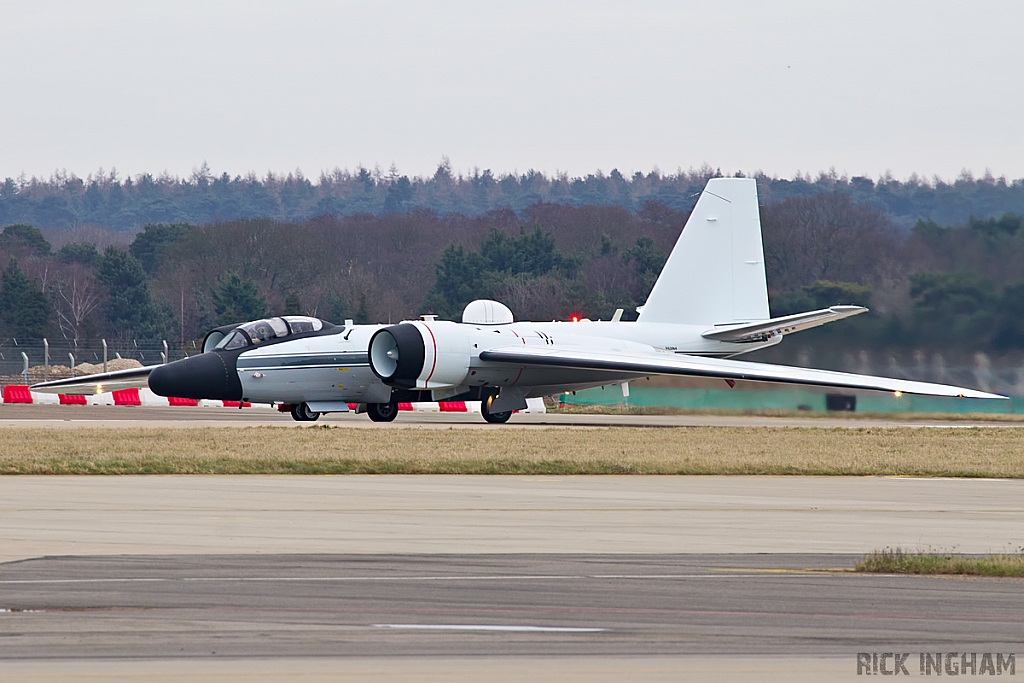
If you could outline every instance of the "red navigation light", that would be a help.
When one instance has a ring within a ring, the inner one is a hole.
[[[579,316],[575,315],[574,314],[571,318],[571,321],[575,323],[575,322],[579,322]]]

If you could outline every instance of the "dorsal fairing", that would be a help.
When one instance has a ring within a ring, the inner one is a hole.
[[[464,310],[462,317],[462,323],[487,325],[510,324],[514,321],[513,313],[506,305],[496,301],[484,299],[471,301]]]

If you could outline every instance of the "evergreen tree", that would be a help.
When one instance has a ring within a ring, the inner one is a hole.
[[[213,292],[214,307],[218,317],[218,324],[229,324],[256,320],[267,316],[267,301],[259,295],[258,286],[256,282],[244,279],[234,272],[229,272],[221,280],[218,290]]]
[[[428,310],[446,319],[454,319],[470,301],[485,296],[482,290],[488,262],[477,252],[467,252],[463,247],[452,244],[445,249],[435,268],[437,280],[434,286],[427,295],[424,304]]]
[[[370,315],[368,311],[367,300],[366,294],[364,293],[360,295],[359,306],[354,316],[354,324],[370,324]]]
[[[129,249],[130,253],[139,261],[148,274],[153,275],[159,268],[165,251],[168,246],[184,238],[194,226],[186,223],[176,223],[174,224],[154,224],[146,225],[141,233],[137,234]]]
[[[993,283],[988,279],[968,271],[924,272],[913,274],[910,279],[910,294],[914,301],[915,322],[920,340],[930,345],[941,344],[971,338],[977,339],[979,331],[992,329],[996,313],[995,308],[999,301]]]
[[[346,300],[343,296],[335,294],[329,294],[327,298],[325,315],[325,319],[330,322],[337,324],[342,324],[348,313],[348,304]]]
[[[413,188],[410,179],[406,176],[401,176],[388,186],[387,193],[384,205],[384,211],[387,213],[404,211],[413,198]]]
[[[0,324],[2,324],[5,336],[17,338],[42,338],[53,312],[52,305],[48,297],[36,287],[20,269],[16,259],[12,257],[0,280]]]
[[[632,262],[634,270],[641,284],[640,301],[645,300],[652,289],[668,257],[664,251],[658,248],[654,241],[649,237],[641,237],[636,240],[635,246],[624,251],[623,258],[628,262]]]
[[[168,315],[154,304],[149,291],[146,274],[140,263],[127,252],[112,246],[107,248],[99,264],[98,277],[108,290],[108,300],[105,310],[108,323],[113,330],[129,334],[133,339],[153,341],[165,338],[168,328]]]
[[[51,246],[44,237],[39,229],[27,224],[14,224],[5,227],[0,235],[0,248],[15,250],[19,249],[31,254],[42,256],[48,255],[51,250]]]
[[[795,290],[773,293],[770,298],[771,315],[782,316],[822,309],[837,305],[856,305],[870,307],[872,288],[854,283],[823,281],[818,281]]]
[[[298,294],[294,291],[290,291],[286,297],[284,303],[284,308],[283,315],[303,315],[302,303]]]
[[[993,339],[993,345],[998,349],[1004,350],[1024,347],[1024,281],[1008,287],[1003,291],[998,309],[999,321]]]
[[[58,258],[65,263],[81,263],[85,265],[92,266],[97,265],[101,257],[94,243],[67,243],[58,252]]]
[[[557,251],[553,237],[538,227],[528,233],[521,228],[518,236],[510,236],[494,228],[478,250],[467,252],[462,246],[448,245],[435,267],[437,280],[425,299],[425,307],[443,318],[457,319],[471,300],[492,296],[512,279],[518,276],[530,276],[537,278],[550,275],[569,280],[578,266],[578,261]]]

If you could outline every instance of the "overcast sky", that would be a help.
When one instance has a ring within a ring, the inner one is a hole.
[[[840,174],[955,177],[963,170],[1024,178],[1024,1],[816,1],[488,2],[270,2],[213,0],[52,2],[0,0],[0,177],[118,169],[121,175],[145,172],[187,175],[205,161],[216,174],[301,170],[314,179],[324,169],[395,164],[404,174],[431,174],[444,154],[456,170],[569,172],[674,170],[709,164],[726,172],[759,170],[783,176],[835,168]]]

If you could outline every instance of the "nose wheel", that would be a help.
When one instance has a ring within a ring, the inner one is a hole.
[[[493,424],[502,424],[508,422],[511,416],[513,411],[492,412],[490,408],[497,396],[498,391],[492,390],[482,396],[481,403],[481,415],[486,422]]]
[[[303,402],[292,406],[290,411],[294,420],[302,422],[312,422],[318,420],[320,413],[313,411],[309,408],[308,404]]]
[[[393,421],[397,416],[398,412],[398,405],[397,401],[392,401],[388,403],[375,403],[367,404],[366,411],[371,420],[375,422],[388,422]]]

